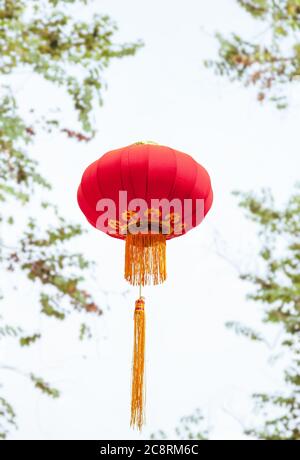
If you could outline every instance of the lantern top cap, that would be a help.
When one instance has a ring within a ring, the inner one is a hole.
[[[138,141],[133,144],[134,145],[159,145],[158,143],[150,140],[146,140],[144,141]]]

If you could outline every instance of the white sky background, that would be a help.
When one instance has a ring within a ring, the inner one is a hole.
[[[123,41],[142,39],[146,45],[136,56],[115,62],[105,74],[109,89],[104,95],[104,106],[96,114],[99,131],[95,140],[88,144],[67,141],[63,135],[52,138],[40,135],[33,150],[44,172],[55,187],[51,196],[67,219],[83,223],[89,233],[71,247],[98,261],[97,269],[89,284],[106,313],[102,318],[87,317],[94,331],[94,339],[82,344],[77,339],[81,318],[74,317],[60,324],[39,314],[37,298],[38,286],[14,279],[23,294],[12,292],[5,312],[15,322],[25,323],[29,329],[42,329],[43,339],[30,349],[21,351],[11,343],[0,351],[1,361],[42,375],[61,390],[63,396],[56,402],[41,395],[23,378],[5,373],[6,390],[19,415],[19,431],[10,436],[15,439],[134,439],[140,436],[129,429],[130,381],[134,302],[138,293],[123,280],[124,245],[89,227],[77,206],[76,190],[84,168],[108,150],[126,145],[138,140],[151,139],[191,154],[210,172],[215,194],[215,202],[206,220],[199,228],[168,244],[168,281],[160,287],[145,289],[147,312],[147,425],[140,438],[147,438],[152,432],[163,429],[170,434],[182,416],[191,414],[196,407],[201,407],[212,429],[212,439],[244,439],[240,419],[245,425],[259,422],[248,396],[254,392],[281,389],[280,364],[269,366],[270,349],[237,337],[223,326],[228,321],[240,321],[261,329],[259,306],[244,299],[251,287],[240,281],[234,266],[218,256],[214,238],[233,262],[243,269],[255,269],[258,244],[255,235],[255,229],[243,216],[231,194],[232,190],[257,190],[263,187],[271,187],[280,201],[286,200],[299,175],[298,133],[299,128],[297,99],[287,112],[279,112],[271,106],[259,107],[253,93],[214,76],[201,62],[214,57],[218,47],[212,35],[216,30],[241,32],[251,39],[265,29],[240,9],[234,0],[150,0],[96,0],[93,6],[78,8],[78,15],[87,18],[94,11],[110,14],[119,26],[118,40]],[[20,75],[14,81],[23,107],[33,104],[43,110],[58,105],[62,108],[66,127],[74,128],[73,117],[67,97],[35,77]],[[268,327],[267,336],[274,343],[278,331]],[[41,228],[48,222],[41,220]],[[125,297],[120,294],[129,289]]]

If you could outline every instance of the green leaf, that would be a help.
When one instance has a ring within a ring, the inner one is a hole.
[[[60,394],[59,390],[56,389],[51,387],[50,385],[41,378],[39,377],[37,377],[33,374],[30,375],[31,381],[35,384],[33,385],[43,393],[55,399],[59,398]]]

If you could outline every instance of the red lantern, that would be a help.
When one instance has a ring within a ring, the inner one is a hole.
[[[85,170],[78,191],[78,203],[90,224],[109,235],[126,241],[125,258],[125,278],[133,285],[144,285],[162,283],[166,278],[166,241],[184,234],[200,224],[212,205],[213,195],[210,179],[206,170],[189,155],[167,147],[148,142],[141,142],[106,153]],[[144,308],[144,300],[141,296],[136,303],[135,316],[135,334],[133,371],[131,424],[141,429],[144,419],[143,407],[144,395],[144,345],[145,341]]]

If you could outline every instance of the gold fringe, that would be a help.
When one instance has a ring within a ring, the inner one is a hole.
[[[151,284],[157,285],[163,283],[166,279],[166,236],[162,234],[128,234],[126,237],[125,260],[125,278],[131,285],[141,285],[143,286]]]
[[[140,297],[135,303],[134,324],[134,346],[133,353],[132,376],[132,387],[131,410],[131,421],[130,423],[131,427],[141,430],[145,422],[145,379],[144,375],[145,365],[145,305],[144,298]]]

